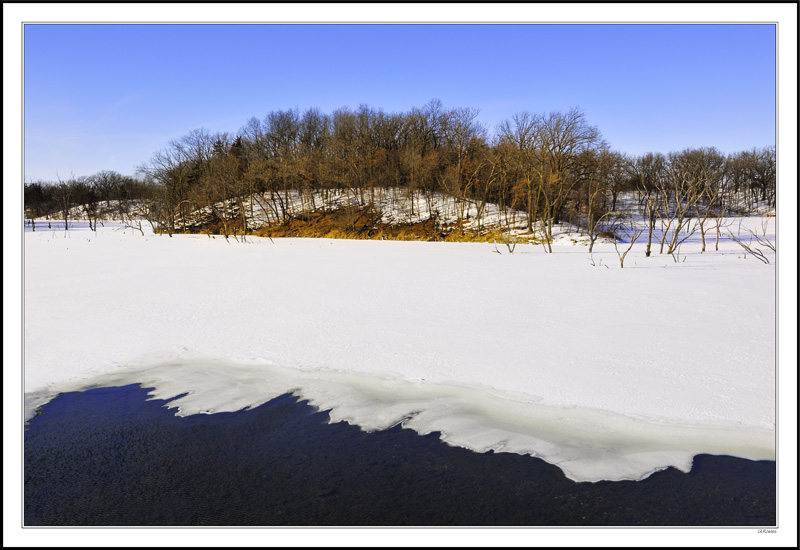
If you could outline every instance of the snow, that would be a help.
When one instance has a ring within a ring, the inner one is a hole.
[[[520,243],[512,255],[504,245],[469,243],[247,238],[247,242],[195,235],[155,235],[108,222],[95,233],[78,222],[68,231],[26,229],[24,236],[24,348],[26,417],[59,392],[126,383],[141,383],[160,399],[190,393],[170,403],[178,414],[211,413],[253,407],[289,390],[330,413],[333,421],[347,421],[373,431],[400,423],[423,434],[438,430],[447,443],[480,451],[529,453],[557,465],[575,481],[641,479],[671,465],[687,472],[696,453],[724,454],[774,461],[776,416],[775,254],[765,249],[771,263],[764,264],[727,238],[700,255],[699,233],[683,244],[679,255],[644,255],[641,237],[621,267],[613,244],[597,242],[593,254],[573,236],[562,235],[548,255],[541,245]],[[762,218],[743,218],[742,225],[760,233]],[[774,218],[767,218],[767,231],[774,243]]]
[[[297,189],[251,196],[242,200],[248,227],[259,227],[268,222],[283,219],[284,213],[294,215],[323,207],[334,209],[350,206],[363,207],[370,205],[380,213],[379,221],[386,224],[409,224],[422,222],[434,217],[444,224],[455,224],[460,220],[464,230],[496,228],[501,224],[505,227],[511,226],[518,230],[526,228],[525,213],[507,207],[503,208],[488,202],[481,206],[480,201],[466,198],[457,199],[442,193],[428,193],[412,192],[404,188],[376,188],[372,190],[333,189],[306,191],[301,194]],[[211,213],[211,207],[204,207],[192,213],[186,220],[188,224]],[[215,205],[218,210],[234,211],[239,207],[237,200],[231,199],[224,203],[220,202]],[[179,217],[176,222],[176,227],[182,227],[184,220]]]

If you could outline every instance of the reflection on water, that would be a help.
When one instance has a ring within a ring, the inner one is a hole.
[[[669,468],[640,481],[578,483],[568,480],[560,469],[541,460],[511,453],[477,453],[441,443],[438,432],[423,436],[400,426],[370,434],[344,422],[329,424],[329,416],[287,394],[247,411],[178,417],[159,400],[147,400],[147,391],[136,385],[63,394],[42,407],[25,431],[25,525],[216,526],[256,525],[333,526],[470,526],[692,525],[773,526],[776,520],[775,462],[699,455],[688,474]]]

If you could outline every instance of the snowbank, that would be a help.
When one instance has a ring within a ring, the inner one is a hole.
[[[242,409],[291,390],[331,413],[332,420],[346,420],[367,429],[382,429],[398,423],[423,433],[440,431],[445,442],[470,448],[534,454],[560,466],[568,477],[581,481],[639,479],[671,465],[687,471],[695,453],[725,454],[755,459],[775,459],[775,271],[726,239],[719,250],[699,254],[699,243],[687,241],[676,258],[664,254],[645,258],[638,242],[621,269],[613,244],[596,244],[593,256],[566,237],[547,255],[541,246],[519,244],[514,252],[489,244],[248,238],[246,243],[204,236],[146,234],[107,225],[99,230],[25,232],[25,383],[27,416],[58,392],[110,384],[141,382],[160,398],[190,394],[171,403],[183,414]],[[760,231],[760,219],[744,220]]]

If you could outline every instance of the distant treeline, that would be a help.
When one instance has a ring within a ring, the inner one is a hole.
[[[436,100],[404,113],[388,113],[362,104],[357,110],[341,108],[328,115],[317,109],[271,111],[262,119],[253,117],[235,134],[197,130],[175,140],[139,168],[136,179],[111,172],[60,182],[25,184],[26,216],[42,216],[92,201],[146,199],[149,215],[163,232],[180,232],[182,222],[199,208],[208,208],[233,231],[248,232],[243,199],[257,196],[266,204],[281,204],[293,192],[307,194],[346,189],[363,205],[370,205],[381,188],[404,188],[411,196],[443,193],[478,207],[479,216],[487,202],[526,212],[529,232],[537,228],[549,239],[553,225],[565,220],[592,231],[620,207],[617,199],[626,192],[635,192],[641,215],[666,219],[685,208],[685,215],[716,216],[776,207],[776,163],[774,146],[726,155],[711,147],[633,156],[612,150],[580,109],[536,114],[523,111],[502,122],[492,133],[476,119],[480,111],[473,108],[444,108],[440,101]],[[275,209],[276,216],[289,216],[287,208]]]

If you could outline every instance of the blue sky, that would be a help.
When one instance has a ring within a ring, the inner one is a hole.
[[[87,175],[106,169],[131,174],[156,151],[195,128],[235,132],[252,116],[263,118],[270,110],[317,107],[328,113],[342,106],[357,108],[362,102],[389,112],[407,111],[438,97],[446,107],[474,107],[481,110],[480,119],[490,128],[519,111],[544,112],[580,107],[613,148],[633,155],[656,150],[664,153],[689,147],[714,146],[727,153],[775,144],[775,25],[751,25],[554,25],[332,25],[31,25],[24,26],[24,127],[25,181]]]

